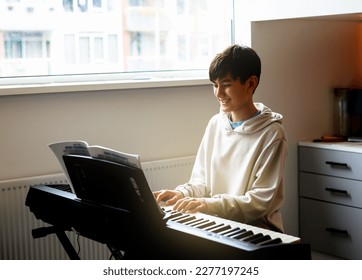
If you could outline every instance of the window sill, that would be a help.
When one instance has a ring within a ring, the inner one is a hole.
[[[76,80],[74,81],[48,81],[36,83],[23,82],[18,84],[4,84],[0,78],[0,82],[0,92],[0,96],[26,95],[29,94],[55,93],[78,92],[87,92],[107,90],[139,89],[151,88],[170,87],[196,86],[201,85],[209,85],[210,81],[206,78],[202,77],[192,77],[152,78],[141,78],[128,79],[109,79],[105,80],[99,79],[83,81]]]

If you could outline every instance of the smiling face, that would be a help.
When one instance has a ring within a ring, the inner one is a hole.
[[[254,105],[253,100],[253,93],[258,83],[258,80],[256,76],[251,76],[245,83],[241,83],[239,78],[233,79],[229,73],[225,77],[217,79],[213,82],[214,94],[218,101],[220,105],[223,112],[232,114],[231,116],[233,122],[246,120],[255,114],[257,110]]]

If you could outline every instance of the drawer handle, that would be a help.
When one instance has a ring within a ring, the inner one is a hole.
[[[346,230],[337,229],[333,228],[326,228],[325,230],[333,234],[337,234],[342,235],[349,236],[348,231]]]
[[[325,164],[330,165],[332,167],[339,167],[348,168],[348,164],[347,163],[343,163],[330,161],[326,161]]]
[[[331,193],[342,194],[348,196],[348,192],[345,190],[341,190],[333,188],[327,188],[329,187],[325,188],[325,190],[331,192]]]

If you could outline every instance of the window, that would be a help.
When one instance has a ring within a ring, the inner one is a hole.
[[[30,0],[0,1],[0,71],[0,77],[76,75],[90,73],[119,73],[206,69],[212,57],[228,45],[231,39],[232,1],[208,0],[57,0],[50,1]]]
[[[69,35],[65,34],[64,37],[64,50],[65,64],[75,64],[75,36],[73,35]]]
[[[18,76],[31,75],[35,72],[40,72],[45,74],[49,74],[47,63],[50,55],[50,40],[46,31],[39,32],[37,31],[32,32],[26,31],[7,31],[2,33],[3,39],[3,54],[4,58],[0,60],[1,64],[0,73],[3,73],[8,76]],[[34,64],[35,61],[38,64]],[[1,57],[1,50],[0,55]]]

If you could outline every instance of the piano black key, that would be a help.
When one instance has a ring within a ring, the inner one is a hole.
[[[179,212],[175,212],[170,214],[172,215],[168,218],[170,219],[168,220],[173,219],[177,217],[184,215],[183,214]]]
[[[233,236],[231,236],[231,238],[238,239],[244,239],[244,238],[254,234],[253,232],[249,230],[247,231],[244,230],[244,232],[240,234]]]
[[[240,228],[233,228],[229,230],[224,231],[226,232],[222,232],[219,234],[226,236],[232,234],[236,231],[240,230]]]
[[[242,240],[246,242],[250,242],[252,243],[253,241],[263,237],[263,234],[261,233],[257,233],[259,234],[254,234],[250,236],[243,238]]]
[[[263,236],[252,241],[250,242],[254,244],[259,244],[266,241],[271,240],[271,237],[268,235],[263,235]]]
[[[215,233],[218,233],[226,230],[230,228],[230,226],[228,225],[222,224],[218,224],[218,225],[208,229],[208,231]]]
[[[190,223],[188,223],[186,224],[192,227],[195,227],[196,226],[204,223],[208,221],[202,218],[201,218],[199,219],[198,219]]]
[[[211,231],[220,227],[224,225],[223,224],[215,223],[214,224],[209,226],[205,228],[204,229],[204,230],[209,231]]]
[[[179,222],[179,221],[184,219],[190,217],[189,215],[183,215],[173,218],[171,218],[171,220],[177,222],[175,221]]]
[[[282,242],[282,241],[278,236],[278,238],[267,240],[269,241],[265,241],[258,244],[259,245],[261,246],[268,245],[281,244]]]
[[[183,219],[177,220],[177,222],[182,223],[186,223],[190,221],[194,220],[197,218],[194,216],[190,216],[188,217],[184,217]]]
[[[200,218],[196,218],[195,220],[188,222],[185,223],[185,225],[192,226],[192,225],[204,220],[205,219]]]
[[[209,221],[206,223],[204,223],[197,226],[196,227],[200,229],[203,229],[210,226],[215,224],[215,221]]]
[[[229,225],[223,225],[222,223],[221,227],[216,228],[210,231],[216,233],[221,233],[231,228],[231,226]]]
[[[239,228],[238,230],[233,232],[229,234],[224,235],[227,237],[234,238],[234,236],[236,236],[240,234],[245,232],[246,231],[245,229],[241,229]]]

